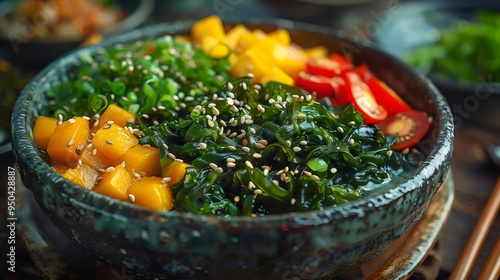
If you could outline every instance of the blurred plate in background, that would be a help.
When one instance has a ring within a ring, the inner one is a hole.
[[[64,38],[51,38],[51,34],[46,34],[46,39],[42,40],[35,37],[35,32],[46,27],[51,24],[60,24],[64,21],[58,18],[63,13],[62,8],[66,8],[65,13],[73,13],[72,8],[64,7],[65,3],[57,5],[51,5],[49,0],[30,14],[14,21],[20,29],[16,31],[11,28],[6,28],[7,34],[0,34],[0,57],[5,59],[24,70],[36,71],[41,69],[56,58],[69,51],[76,48],[86,41],[89,35],[100,35],[105,36],[114,33],[134,28],[140,25],[146,21],[154,8],[154,0],[146,0],[118,1],[114,1],[117,8],[123,15],[115,24],[106,25],[97,30],[88,30],[83,36],[70,34],[77,31],[67,27],[62,28],[67,36]],[[5,1],[0,4],[0,22],[7,25],[11,23],[14,16],[11,12],[18,8],[19,1]],[[84,25],[87,23],[83,22],[80,24]],[[99,16],[104,17],[104,13]],[[67,14],[63,16],[71,16]],[[19,31],[23,31],[22,35]]]
[[[406,55],[415,50],[429,44],[437,44],[441,31],[461,22],[475,20],[476,12],[485,10],[494,11],[500,11],[500,2],[496,1],[453,2],[449,1],[444,2],[430,1],[415,1],[402,4],[397,11],[382,17],[387,19],[383,31],[373,34],[373,39],[382,49],[399,58],[404,59]],[[477,81],[467,84],[457,81],[446,81],[439,79],[431,73],[430,77],[445,96],[449,103],[455,118],[455,123],[458,128],[464,120],[493,128],[500,128],[500,124],[497,120],[500,116],[500,84],[491,82],[477,75]],[[463,44],[457,44],[458,49]],[[500,56],[500,44],[498,48]]]

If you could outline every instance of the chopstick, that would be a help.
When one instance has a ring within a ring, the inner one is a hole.
[[[449,277],[449,280],[458,279],[468,279],[481,248],[491,228],[500,207],[500,175],[497,180],[494,188],[488,199],[482,212],[455,266]]]
[[[494,280],[499,278],[500,276],[500,237],[498,237],[496,242],[478,278],[478,280]]]

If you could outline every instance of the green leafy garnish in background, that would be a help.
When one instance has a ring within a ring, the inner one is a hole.
[[[489,11],[478,11],[475,15],[477,21],[458,21],[447,29],[443,29],[440,33],[439,39],[431,45],[426,45],[416,49],[404,57],[404,60],[418,69],[423,72],[431,75],[438,80],[458,82],[462,84],[476,83],[484,80],[490,82],[500,82],[500,13]]]

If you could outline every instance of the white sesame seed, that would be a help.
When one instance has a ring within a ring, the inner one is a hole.
[[[71,139],[67,142],[67,147],[71,147],[74,143],[74,139],[73,138]]]
[[[215,107],[212,107],[212,114],[216,116],[218,116],[220,114],[219,110]]]
[[[296,199],[295,198],[291,198],[291,202],[290,200],[291,205],[294,205],[296,203]]]
[[[355,143],[354,138],[353,140],[352,138],[348,140],[348,143],[352,145]]]
[[[330,171],[333,175],[334,174],[337,172],[337,169],[333,167],[330,169]]]
[[[107,170],[104,170],[108,173],[109,173],[113,172],[115,168],[111,166],[105,169]]]
[[[73,118],[69,119],[68,118],[68,123],[72,123],[70,124],[76,123],[76,120]]]
[[[304,140],[303,140],[299,142],[299,144],[304,146],[308,144],[308,142]]]
[[[393,151],[392,150],[388,150],[386,154],[386,155],[390,157],[393,153]]]
[[[356,124],[355,121],[352,121],[348,122],[348,124],[352,126]]]
[[[285,141],[288,147],[291,147],[291,141],[289,140],[287,140]]]
[[[262,139],[257,142],[265,146],[268,145],[268,141],[264,139]]]
[[[209,163],[209,166],[213,169],[217,168],[219,166],[217,164],[213,163]]]
[[[276,180],[272,180],[272,183],[277,186],[279,186],[279,182]]]
[[[221,174],[225,171],[220,167],[218,167],[214,169],[215,172],[219,174]]]
[[[300,152],[301,150],[301,148],[297,146],[293,148],[293,151],[296,152]]]
[[[164,177],[163,176],[162,181],[166,182],[170,182],[172,179],[173,178],[166,176],[168,177]]]
[[[288,178],[286,174],[287,173],[282,173],[280,177],[281,182],[282,181],[286,181],[287,177]]]
[[[130,202],[134,203],[136,198],[135,197],[133,194],[128,194],[128,198]]]
[[[168,155],[168,157],[174,160],[176,159],[176,156],[173,154],[171,153],[166,154]]]
[[[262,195],[263,194],[262,190],[258,189],[255,189],[254,192],[254,194],[258,195]]]
[[[260,149],[264,149],[266,146],[260,143],[256,143],[255,146]]]
[[[283,108],[280,104],[276,103],[275,102],[274,107],[279,110],[283,109]]]
[[[252,163],[251,162],[247,160],[246,162],[245,160],[245,164],[248,168],[253,169],[254,168]]]
[[[233,132],[227,137],[232,138],[234,138],[239,135],[238,134],[237,132]]]
[[[338,132],[343,133],[344,133],[344,129],[341,127],[337,127]]]
[[[206,149],[207,148],[207,144],[205,143],[199,143],[199,145],[198,145],[200,149]]]

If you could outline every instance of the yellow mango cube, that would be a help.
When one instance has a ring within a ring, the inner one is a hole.
[[[75,167],[82,152],[87,144],[87,140],[90,135],[89,121],[86,119],[81,117],[77,117],[66,121],[56,127],[53,134],[50,138],[47,147],[47,152],[51,160],[64,164],[70,167]]]
[[[124,201],[128,201],[128,195],[127,191],[132,182],[132,178],[127,170],[121,165],[117,165],[111,172],[107,172],[103,173],[102,178],[95,186],[93,190],[98,193],[105,195],[109,197]]]
[[[218,16],[211,15],[194,23],[191,29],[191,37],[196,41],[201,42],[204,36],[209,36],[213,37],[218,41],[224,40],[225,36],[225,30],[221,20]]]
[[[159,174],[161,170],[160,159],[160,152],[158,148],[147,146],[140,145],[136,145],[126,152],[123,156],[118,159],[117,163],[125,162],[125,168],[129,173],[133,177],[139,176],[144,177],[153,176]]]
[[[72,182],[84,188],[89,190],[93,189],[99,175],[97,171],[90,167],[84,164],[76,166],[75,168],[70,168],[65,171],[62,176]]]
[[[169,164],[163,168],[162,172],[162,176],[164,177],[168,177],[170,178],[169,185],[173,185],[183,180],[186,173],[186,168],[193,166],[187,163],[176,161],[174,161]]]
[[[278,29],[269,33],[268,36],[272,38],[277,41],[277,42],[283,46],[287,46],[289,45],[291,41],[291,37],[289,31],[285,29],[281,28],[279,29]]]
[[[106,109],[99,118],[99,122],[92,126],[91,132],[95,132],[109,121],[113,121],[114,123],[119,125],[125,127],[127,123],[134,123],[136,118],[135,115],[129,112],[116,104],[110,104]]]
[[[129,149],[138,144],[139,140],[130,132],[126,129],[116,124],[113,124],[104,126],[98,130],[92,140],[93,146],[103,153],[111,162],[115,162],[126,153]]]
[[[307,59],[314,59],[323,58],[327,58],[327,57],[329,53],[328,49],[324,46],[316,46],[304,50],[305,56],[306,54]]]
[[[294,80],[281,69],[278,67],[274,67],[261,79],[262,84],[265,84],[270,81],[274,81],[289,85],[294,85]]]
[[[142,178],[134,180],[128,189],[129,198],[131,202],[137,205],[154,210],[163,211],[167,211],[173,208],[173,195],[169,186],[168,183],[163,180],[159,177],[142,177]]]
[[[39,116],[35,121],[33,131],[33,136],[35,141],[37,145],[40,149],[46,150],[50,139],[54,132],[57,125],[57,119],[50,117],[43,116]]]
[[[252,33],[251,32],[247,27],[242,24],[237,24],[228,31],[226,36],[222,43],[226,44],[230,49],[230,50],[234,51],[234,50],[238,44],[239,40],[243,33],[247,35]]]

